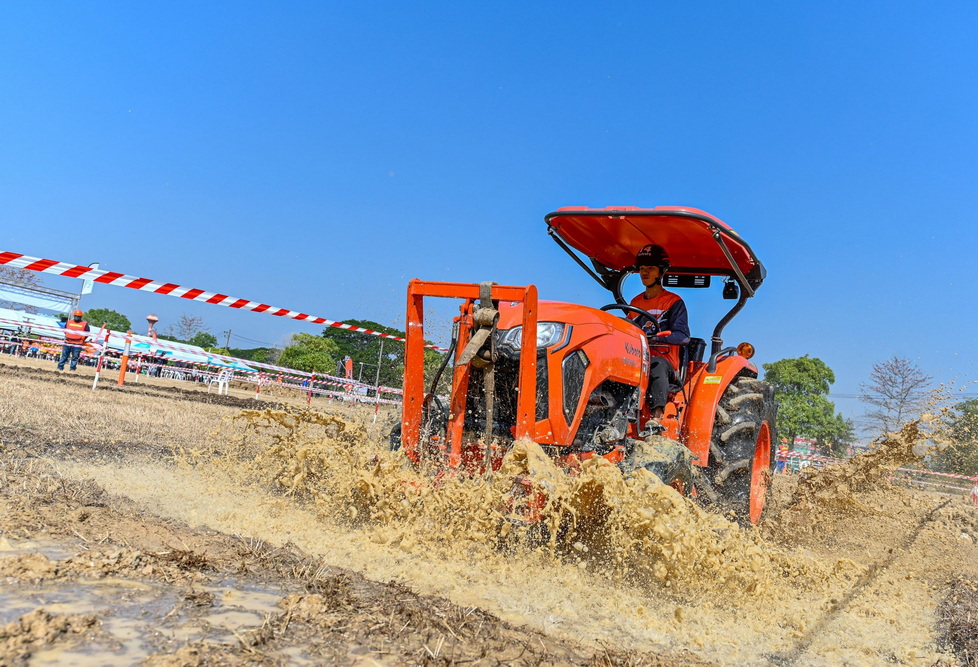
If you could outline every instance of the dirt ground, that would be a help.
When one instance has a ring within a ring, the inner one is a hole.
[[[654,481],[620,481],[600,467],[564,484],[573,528],[528,550],[500,544],[490,483],[444,480],[434,493],[382,446],[381,425],[369,408],[314,400],[315,416],[295,412],[303,398],[283,396],[261,403],[243,389],[228,398],[162,383],[104,384],[93,393],[90,373],[58,374],[45,365],[2,358],[0,368],[0,664],[135,664],[162,665],[286,664],[538,664],[627,665],[746,664],[978,664],[978,509],[962,498],[889,487],[876,461],[802,478],[777,476],[769,513],[759,529],[745,529],[702,510]]]

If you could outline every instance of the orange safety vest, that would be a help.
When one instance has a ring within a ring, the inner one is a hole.
[[[86,336],[78,332],[84,332],[89,330],[89,324],[85,321],[77,322],[73,320],[69,320],[65,325],[65,334],[66,344],[73,345],[83,345],[86,340]]]
[[[643,291],[631,300],[630,305],[643,309],[653,315],[658,319],[675,303],[682,299],[677,294],[664,290],[661,294],[651,299],[646,299]],[[666,358],[675,370],[679,370],[679,346],[665,343],[655,343],[650,338],[650,352],[655,355]],[[628,313],[628,318],[633,320],[639,316],[635,313]]]

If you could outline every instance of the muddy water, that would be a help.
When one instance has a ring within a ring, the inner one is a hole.
[[[364,426],[330,417],[251,413],[253,432],[243,440],[210,443],[199,451],[186,453],[182,465],[100,466],[62,463],[64,474],[94,479],[111,493],[122,494],[165,516],[279,544],[290,541],[334,565],[360,571],[372,579],[403,582],[420,592],[445,596],[458,604],[478,606],[512,622],[594,644],[653,651],[687,649],[722,664],[932,663],[944,657],[937,644],[934,612],[944,578],[978,564],[978,516],[964,502],[892,488],[885,483],[885,471],[913,456],[914,432],[885,444],[878,456],[804,478],[796,489],[777,489],[768,526],[747,530],[702,510],[647,475],[624,480],[614,467],[595,464],[568,478],[530,443],[515,447],[503,474],[487,479],[435,478],[412,469],[368,438]],[[527,536],[507,518],[506,497],[513,474],[529,475],[548,490],[551,502],[543,511],[547,533]]]
[[[171,583],[151,583],[113,576],[101,576],[96,562],[84,578],[51,576],[56,565],[71,560],[71,554],[62,548],[33,541],[13,541],[5,539],[0,542],[0,557],[19,558],[24,570],[34,570],[34,577],[20,573],[19,579],[30,583],[7,583],[0,591],[0,627],[22,617],[32,619],[33,635],[44,634],[44,624],[56,624],[61,619],[99,619],[98,624],[92,623],[89,641],[60,643],[30,652],[30,664],[98,665],[139,663],[167,644],[177,646],[204,639],[214,642],[235,642],[238,629],[261,626],[267,617],[280,611],[281,591],[253,586],[243,586],[231,578],[214,585],[177,586]]]

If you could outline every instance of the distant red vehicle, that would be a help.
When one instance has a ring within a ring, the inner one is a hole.
[[[590,276],[609,291],[613,301],[602,307],[537,300],[536,287],[411,281],[408,292],[403,419],[396,437],[412,461],[438,457],[448,466],[476,471],[497,467],[514,440],[525,437],[535,441],[565,467],[599,455],[619,465],[626,474],[641,465],[682,491],[753,522],[760,519],[770,478],[777,406],[771,385],[759,380],[750,343],[726,347],[721,337],[724,328],[754,294],[765,278],[765,269],[747,243],[722,221],[698,209],[614,207],[605,209],[561,208],[545,217],[549,234]],[[652,243],[666,247],[672,263],[663,283],[669,289],[708,288],[713,277],[724,278],[723,296],[737,301],[711,332],[710,345],[698,337],[681,349],[680,368],[671,387],[661,435],[685,447],[655,463],[634,460],[638,442],[663,442],[647,429],[650,415],[646,400],[650,357],[657,352],[637,323],[610,311],[655,321],[655,317],[628,304],[622,294],[623,281],[633,271],[637,250]],[[424,297],[448,297],[462,300],[447,363],[453,360],[451,391],[446,404],[434,391],[438,376],[426,392],[424,384]]]

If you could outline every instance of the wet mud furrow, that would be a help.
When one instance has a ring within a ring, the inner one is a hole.
[[[939,511],[948,506],[954,500],[950,498],[943,501],[921,519],[898,547],[890,548],[883,559],[870,564],[868,568],[855,582],[852,586],[840,599],[832,601],[830,607],[816,623],[798,639],[789,650],[776,653],[770,656],[771,663],[778,665],[788,665],[795,664],[810,648],[817,637],[826,631],[830,624],[838,620],[856,598],[865,594],[867,589],[899,558],[909,552],[927,524],[935,519]]]

